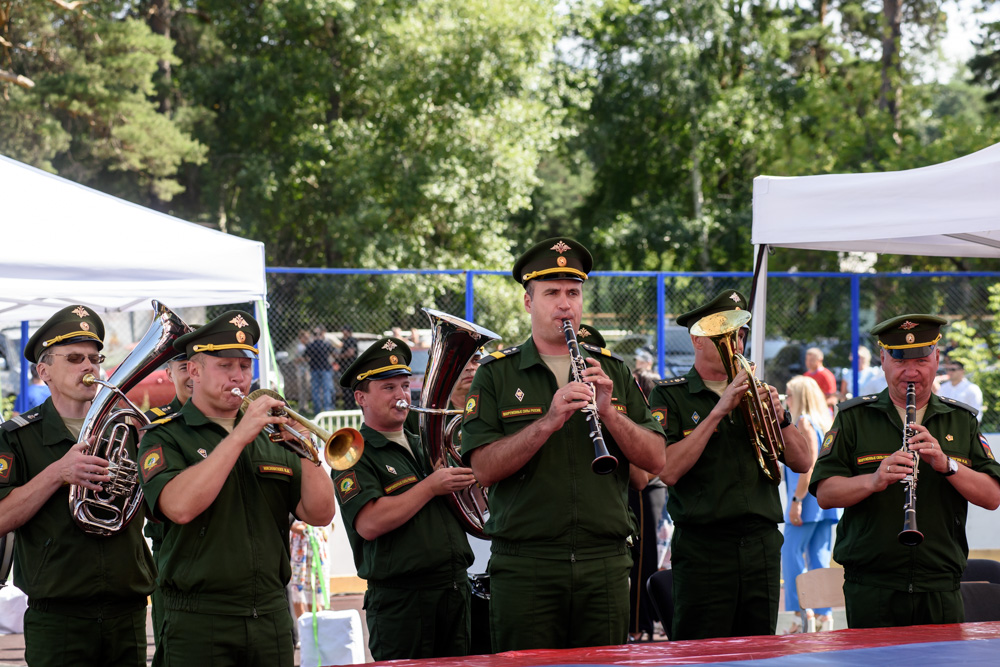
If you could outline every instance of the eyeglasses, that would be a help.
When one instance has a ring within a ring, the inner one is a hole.
[[[60,353],[49,353],[45,356],[60,356],[65,357],[70,364],[78,365],[82,363],[85,359],[89,359],[90,362],[95,365],[99,365],[105,361],[106,357],[102,354],[91,354],[87,355],[80,353],[58,354]]]

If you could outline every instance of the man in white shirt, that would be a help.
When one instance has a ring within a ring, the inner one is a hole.
[[[964,365],[961,361],[946,359],[944,366],[947,373],[947,379],[941,381],[938,392],[939,396],[952,399],[966,404],[978,410],[977,418],[981,423],[983,414],[983,401],[981,389],[965,377]]]

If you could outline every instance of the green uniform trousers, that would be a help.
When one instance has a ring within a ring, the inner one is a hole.
[[[709,527],[684,527],[676,524],[671,544],[671,560],[673,571],[673,593],[675,608],[670,639],[675,640],[764,635],[773,635],[776,629],[780,591],[780,553],[783,537],[773,524],[750,531],[745,535],[736,535]]]
[[[468,584],[454,588],[430,589],[409,589],[384,587],[370,581],[364,600],[369,637],[369,648],[374,660],[413,659],[466,656],[469,652],[471,633],[471,590]]]
[[[910,593],[845,581],[844,588],[848,628],[868,628],[916,625],[962,623],[965,617],[961,591]]]
[[[164,600],[159,586],[157,586],[150,595],[151,615],[154,645],[158,645],[161,632],[163,617],[163,610]],[[158,569],[160,564],[159,553],[159,549],[157,548],[152,550],[152,558]]]
[[[633,560],[629,554],[573,561],[535,558],[492,553],[489,566],[491,592],[490,611],[492,646],[495,652],[539,648],[570,648],[622,644],[626,642],[629,614],[629,574]]]
[[[68,665],[101,665],[107,667],[134,667],[145,666],[147,657],[146,638],[146,612],[144,607],[139,610],[109,618],[80,618],[29,608],[24,615],[25,662],[33,667],[64,667]]]
[[[160,640],[154,656],[153,666],[165,667],[292,667],[294,660],[294,648],[292,618],[286,609],[253,617],[194,613],[166,608],[164,612]]]

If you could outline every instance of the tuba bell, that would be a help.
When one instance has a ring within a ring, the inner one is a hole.
[[[750,386],[741,398],[740,407],[759,466],[770,482],[777,485],[782,480],[778,458],[784,450],[784,443],[775,409],[770,400],[762,400],[756,390],[766,385],[755,377],[753,364],[742,355],[736,352],[738,331],[751,320],[751,312],[743,310],[732,310],[707,315],[696,322],[690,329],[691,335],[709,338],[717,349],[726,371],[730,383],[742,369],[747,372]]]
[[[79,441],[95,436],[94,444],[84,453],[99,456],[109,461],[108,472],[112,479],[99,491],[92,491],[75,484],[70,486],[69,503],[72,518],[85,532],[101,536],[115,535],[124,528],[142,505],[143,495],[138,483],[138,466],[133,458],[138,441],[138,429],[150,423],[141,409],[129,400],[125,393],[178,353],[172,348],[175,340],[192,329],[167,307],[153,299],[154,318],[149,328],[140,341],[107,381],[103,381],[90,374],[83,377],[84,385],[101,385],[84,420]],[[125,407],[117,407],[121,401]]]
[[[420,433],[432,468],[437,469],[449,465],[461,465],[461,456],[452,438],[461,424],[463,410],[449,409],[450,396],[464,369],[479,348],[500,337],[495,333],[458,317],[428,308],[423,308],[431,321],[432,337],[426,371],[420,397],[421,406],[405,406],[419,413]],[[489,513],[486,489],[474,484],[469,488],[447,495],[449,506],[467,533],[482,539],[490,539],[483,531]]]

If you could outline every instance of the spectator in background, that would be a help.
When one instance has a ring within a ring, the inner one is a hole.
[[[948,376],[940,381],[939,387],[936,393],[941,397],[955,400],[966,404],[978,411],[977,419],[981,424],[983,415],[983,399],[981,389],[965,377],[964,363],[947,357],[944,366]]]
[[[302,329],[299,333],[295,346],[294,368],[295,370],[295,397],[299,404],[299,409],[303,412],[305,412],[309,403],[310,393],[310,381],[308,359],[306,355],[306,348],[311,339],[310,332],[306,329]],[[313,412],[317,412],[314,408]]]
[[[860,345],[857,350],[858,368],[858,395],[864,395],[868,393],[879,393],[885,386],[881,367],[871,365],[871,352],[867,347]],[[845,368],[842,376],[840,386],[840,400],[846,400],[853,397],[853,368]],[[869,392],[865,389],[870,387],[873,391]],[[853,362],[853,356],[849,359]]]
[[[26,411],[43,403],[51,394],[47,385],[43,382],[39,376],[38,370],[35,364],[30,364],[30,372],[31,378],[27,390],[27,402]]]
[[[336,358],[339,366],[342,371],[348,368],[354,362],[358,355],[358,344],[357,340],[353,335],[353,330],[352,326],[346,325],[342,327],[342,341],[340,350]],[[357,409],[357,404],[354,396],[353,391],[343,391],[344,405],[344,409],[348,410]]]
[[[838,403],[837,384],[835,375],[823,365],[824,353],[817,347],[813,347],[806,350],[805,363],[807,370],[803,375],[814,379],[826,398],[827,405],[832,409]]]
[[[324,326],[317,326],[314,330],[314,339],[305,346],[305,355],[307,360],[311,381],[313,409],[316,413],[333,410],[334,406],[333,370],[332,362],[335,349],[325,336],[326,331]]]
[[[656,382],[661,379],[658,373],[653,370],[654,359],[652,354],[644,348],[639,348],[635,351],[633,376],[643,393],[647,398],[655,385]]]
[[[784,476],[787,502],[785,531],[781,557],[785,590],[785,610],[798,613],[799,603],[795,578],[806,571],[829,567],[832,549],[833,528],[843,511],[836,509],[820,509],[816,497],[808,492],[808,483],[825,433],[830,429],[832,418],[824,397],[815,381],[805,376],[796,376],[787,383],[787,407],[792,416],[792,422],[810,445],[813,461],[808,472],[797,474],[786,466]],[[829,624],[831,608],[808,610],[809,617],[815,613],[818,630]],[[802,631],[796,622],[788,632]]]

